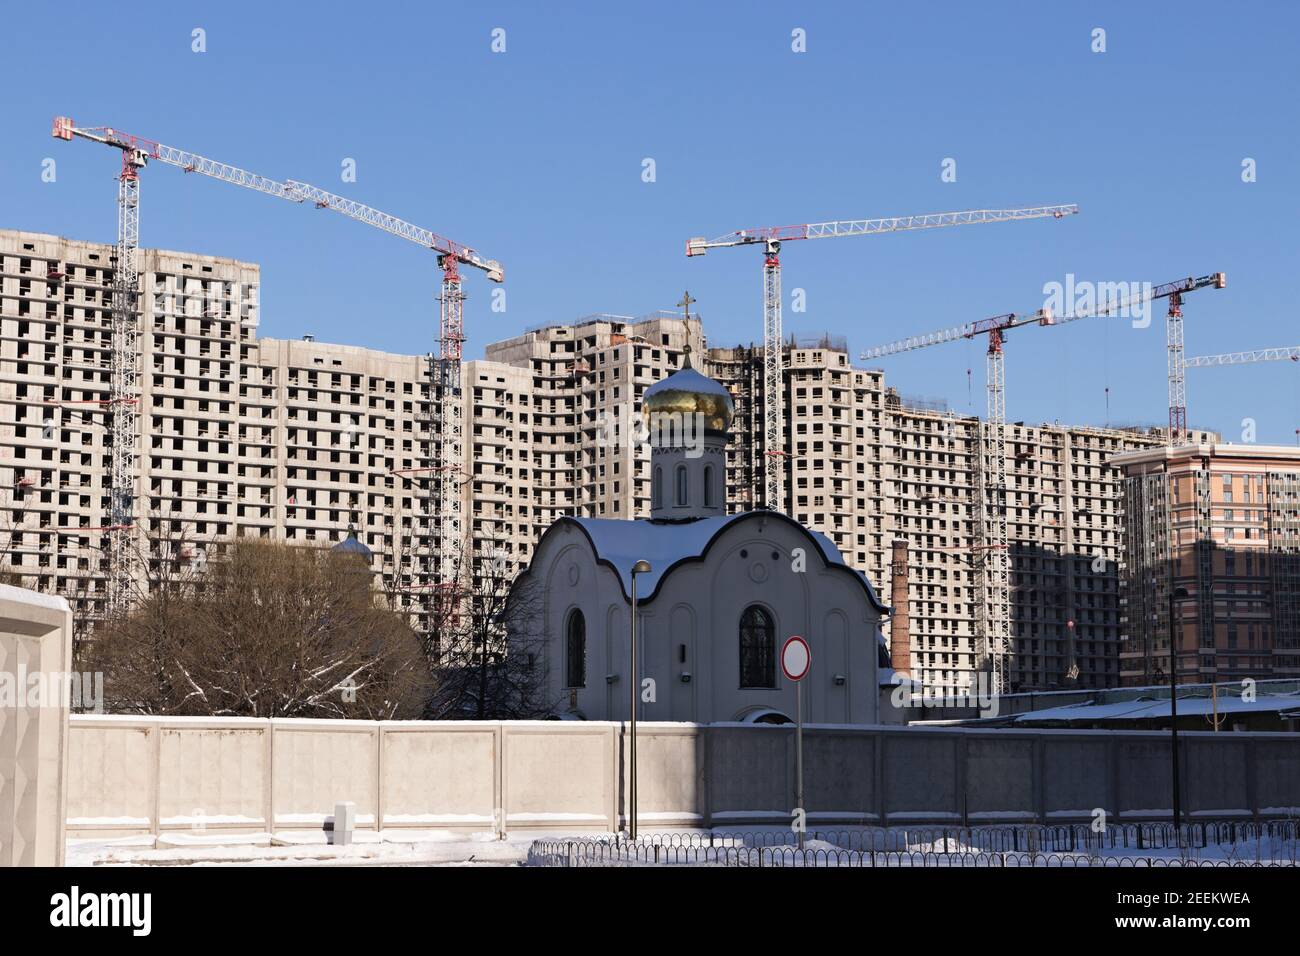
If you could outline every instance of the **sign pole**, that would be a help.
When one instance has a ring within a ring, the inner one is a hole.
[[[804,849],[807,816],[804,806],[803,762],[802,758],[803,740],[802,680],[807,674],[811,665],[811,653],[808,643],[801,636],[790,636],[783,645],[781,653],[781,665],[786,678],[796,685],[796,731],[795,818],[799,850]]]
[[[796,795],[796,808],[802,811],[804,800],[803,762],[802,757],[803,731],[802,680],[796,682]],[[798,845],[800,850],[804,850],[804,833],[805,827],[801,826],[798,833]],[[802,818],[806,821],[806,815]]]

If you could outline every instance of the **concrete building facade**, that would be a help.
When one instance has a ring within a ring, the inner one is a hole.
[[[327,546],[343,538],[351,524],[372,552],[378,579],[396,605],[421,614],[430,595],[423,569],[441,544],[426,509],[428,358],[312,341],[259,339],[258,266],[210,256],[142,250],[139,518],[155,574],[172,561],[202,561],[216,541],[245,534]],[[561,516],[624,518],[649,514],[652,493],[649,449],[637,427],[643,390],[680,368],[688,343],[702,371],[723,383],[734,397],[735,418],[725,451],[729,514],[763,505],[762,348],[708,348],[700,318],[662,312],[638,318],[605,314],[549,325],[491,344],[463,369],[461,510],[472,556],[498,555],[511,571],[527,564],[542,533]],[[908,541],[911,673],[928,685],[958,690],[979,670],[974,584],[976,418],[898,397],[879,370],[854,368],[842,339],[792,340],[786,353],[785,513],[829,538],[849,565],[884,587],[894,538]],[[105,429],[113,247],[40,234],[0,230],[0,531],[6,570],[15,581],[68,596],[75,608],[93,615],[102,603],[103,517],[107,508]],[[1159,432],[1015,423],[1008,435],[1016,689],[1117,684],[1120,632],[1117,572],[1124,556],[1123,497],[1112,455],[1162,445]]]

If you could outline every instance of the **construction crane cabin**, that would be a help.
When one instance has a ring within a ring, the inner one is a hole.
[[[690,238],[686,244],[686,256],[692,257],[706,254],[709,250],[748,245],[760,245],[763,249],[764,375],[764,505],[769,509],[784,510],[783,484],[784,420],[782,401],[782,304],[780,258],[782,243],[810,239],[872,235],[884,233],[1043,218],[1060,219],[1079,211],[1075,204],[1011,209],[989,209],[872,219],[858,219],[740,230],[711,240],[702,237]]]

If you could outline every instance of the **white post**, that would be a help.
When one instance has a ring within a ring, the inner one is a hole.
[[[350,801],[343,801],[336,804],[333,820],[333,825],[330,835],[330,843],[334,845],[352,845],[356,819],[356,810],[355,803]]]

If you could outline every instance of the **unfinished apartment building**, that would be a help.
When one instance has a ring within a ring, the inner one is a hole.
[[[398,606],[424,611],[430,593],[422,569],[440,544],[428,512],[427,358],[317,342],[257,338],[259,267],[230,259],[141,249],[139,446],[136,512],[138,538],[149,573],[204,563],[214,543],[244,534],[312,545],[334,545],[352,528],[371,551],[379,582]],[[485,360],[467,362],[463,368],[461,510],[474,555],[501,556],[510,571],[529,559],[533,542],[562,513],[633,517],[649,508],[648,466],[634,446],[632,414],[645,387],[679,367],[686,343],[703,350],[699,325],[664,313],[637,319],[607,315],[540,329],[490,347]],[[113,246],[0,230],[0,536],[6,579],[69,596],[91,619],[103,610],[108,458],[106,438]]]
[[[24,232],[0,231],[0,508],[3,514],[4,570],[12,578],[72,597],[96,610],[102,598],[102,529],[107,509],[110,314],[114,248]],[[247,507],[260,515],[275,484],[273,461],[260,452],[262,388],[242,374],[257,323],[258,266],[227,259],[141,250],[140,395],[137,407],[141,429],[136,518],[170,540],[182,520],[192,523],[192,535],[222,537],[236,533],[238,515]],[[153,569],[172,555],[154,552],[144,565]],[[245,396],[256,410],[245,417]]]
[[[532,507],[516,525],[525,540],[535,540],[558,516],[575,513],[594,517],[633,518],[649,513],[650,483],[648,450],[636,442],[640,397],[645,388],[679,368],[687,343],[699,354],[704,347],[700,323],[668,312],[636,318],[611,315],[588,316],[570,325],[549,325],[487,346],[484,361],[467,364],[466,386],[492,386],[494,372],[527,388],[527,400],[520,431],[529,457],[518,472],[519,484],[531,488]],[[478,430],[478,420],[471,420],[471,429]]]
[[[786,427],[784,511],[830,537],[848,561],[881,590],[888,580],[892,541],[906,541],[909,561],[909,636],[913,674],[927,686],[953,690],[966,687],[982,665],[977,630],[978,535],[975,485],[980,429],[978,418],[951,414],[941,403],[906,401],[885,385],[882,371],[853,368],[843,339],[821,336],[787,343],[784,405]],[[1012,689],[1112,686],[1118,684],[1121,626],[1118,573],[1124,546],[1122,487],[1109,457],[1122,451],[1162,446],[1163,431],[1011,423],[1007,433],[1008,534],[1011,545],[1011,613],[1014,648],[1009,673]],[[728,452],[729,490],[733,508],[751,507],[750,489],[761,495],[763,449],[761,349],[710,349],[711,373],[730,386],[739,407]]]
[[[257,340],[259,268],[233,259],[141,249],[139,449],[136,520],[146,573],[206,560],[209,545],[241,534],[314,544],[334,543],[351,523],[372,546],[387,586],[399,591],[410,586],[409,539],[428,530],[405,519],[419,510],[419,493],[401,474],[423,464],[423,437],[412,432],[428,381],[425,359],[312,342]],[[92,616],[103,610],[104,515],[107,509],[106,411],[113,247],[24,232],[0,231],[0,507],[3,514],[4,570],[11,579],[68,596]]]
[[[336,544],[352,525],[371,551],[378,580],[397,605],[421,612],[429,593],[423,570],[439,543],[426,509],[428,358],[311,341],[258,339],[257,266],[215,257],[142,250],[140,448],[137,517],[156,542],[151,560],[203,561],[210,543],[243,534],[317,545]],[[738,406],[727,456],[730,511],[761,506],[763,461],[761,348],[707,348],[699,318],[657,312],[643,317],[600,315],[539,328],[494,344],[463,367],[461,510],[474,556],[501,556],[508,574],[528,561],[540,534],[561,514],[637,518],[649,511],[648,450],[634,441],[643,389],[680,367],[688,343],[703,370],[728,386]],[[968,685],[977,668],[975,465],[979,420],[903,399],[886,386],[883,371],[853,368],[844,341],[826,336],[789,342],[786,353],[785,511],[831,538],[844,556],[884,594],[893,540],[906,540],[908,557],[912,674],[931,686],[954,689]],[[68,596],[93,612],[102,598],[102,532],[107,494],[103,399],[107,397],[112,246],[0,230],[0,499],[5,569],[12,578]],[[1009,673],[1015,689],[1073,686],[1071,665],[1085,688],[1118,684],[1121,629],[1117,570],[1124,556],[1120,475],[1108,460],[1117,453],[1160,446],[1159,433],[1015,423],[1007,434],[1014,654]]]
[[[1189,683],[1300,676],[1300,449],[1286,446],[1240,445],[1200,441],[1178,447],[1135,451],[1117,456],[1112,463],[1123,475],[1130,525],[1124,581],[1126,628],[1131,638],[1120,657],[1122,684],[1141,685],[1168,681],[1172,640],[1177,681]]]

